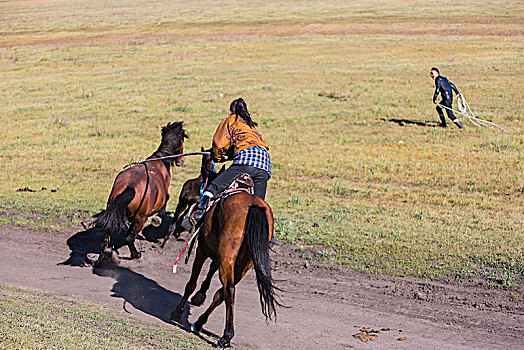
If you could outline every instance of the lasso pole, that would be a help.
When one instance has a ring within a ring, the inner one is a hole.
[[[169,156],[167,156],[139,161],[133,162],[125,165],[124,168],[125,169],[130,166],[147,162],[166,159],[176,158],[184,156],[197,155],[209,155],[212,153],[208,152],[189,152],[187,153],[180,154]]]

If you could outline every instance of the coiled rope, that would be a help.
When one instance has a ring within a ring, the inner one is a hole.
[[[491,128],[496,127],[505,132],[508,132],[498,125],[492,122],[476,118],[466,100],[462,94],[458,94],[457,97],[458,111],[448,107],[441,104],[437,105],[441,107],[452,111],[456,113],[467,117],[473,125],[479,127],[483,126],[484,127]]]

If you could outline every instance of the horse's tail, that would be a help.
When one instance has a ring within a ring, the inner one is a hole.
[[[131,187],[126,187],[114,200],[103,213],[99,215],[93,224],[93,226],[109,234],[116,234],[123,230],[127,230],[129,224],[127,216],[127,208],[129,204],[133,199],[135,195],[135,189]]]
[[[269,226],[265,208],[253,205],[249,209],[246,221],[245,232],[247,236],[249,248],[251,253],[254,265],[262,310],[263,314],[270,320],[273,314],[276,317],[276,305],[282,306],[276,299],[275,290],[281,290],[275,286],[271,273],[269,253]]]

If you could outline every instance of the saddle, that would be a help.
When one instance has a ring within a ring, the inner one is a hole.
[[[199,231],[205,217],[210,207],[219,201],[219,205],[228,197],[237,193],[242,192],[246,192],[250,194],[254,195],[254,182],[250,175],[246,173],[238,175],[232,180],[227,188],[209,200],[209,201],[204,214],[198,222],[194,222],[195,230],[193,236],[199,235]],[[195,242],[195,240],[192,240],[186,257],[185,263],[187,263]],[[194,204],[190,211],[193,212],[194,208],[197,204]],[[178,255],[182,254],[183,251]]]
[[[208,208],[219,201],[223,201],[228,197],[237,193],[242,192],[246,192],[253,195],[254,193],[254,182],[250,175],[246,173],[238,175],[231,181],[229,185],[226,189],[219,193],[209,201]]]
[[[250,193],[250,194],[254,194],[254,182],[250,175],[246,173],[244,173],[236,176],[230,183],[227,189],[222,192],[222,193],[226,192],[227,193],[231,192],[246,191]]]
[[[228,197],[236,193],[244,191],[254,195],[254,182],[250,175],[246,173],[237,175],[235,178],[233,178],[227,188],[220,192],[212,198],[210,199],[206,208],[205,213],[214,204],[221,200],[223,200]],[[197,202],[190,208],[190,213],[194,212],[196,209]]]

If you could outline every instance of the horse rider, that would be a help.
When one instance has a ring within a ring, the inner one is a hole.
[[[442,100],[440,104],[446,107],[446,112],[449,118],[456,124],[458,128],[462,129],[464,127],[460,122],[455,116],[452,110],[453,94],[453,90],[457,96],[461,94],[459,92],[454,84],[445,77],[440,75],[438,68],[434,67],[430,70],[430,75],[435,82],[436,87],[433,98],[433,102],[437,105],[436,109],[439,115],[441,122],[438,126],[446,128],[446,122],[443,110],[438,104],[437,99],[438,94],[440,93]]]
[[[261,198],[265,200],[267,182],[271,176],[271,164],[268,146],[256,128],[257,124],[251,118],[245,102],[241,97],[230,103],[229,114],[219,125],[213,137],[211,156],[214,162],[222,162],[233,159],[232,165],[209,184],[197,205],[196,211],[181,223],[182,227],[188,231],[193,228],[204,214],[210,199],[228,187],[229,183],[239,174],[248,173],[254,181],[254,193]]]

